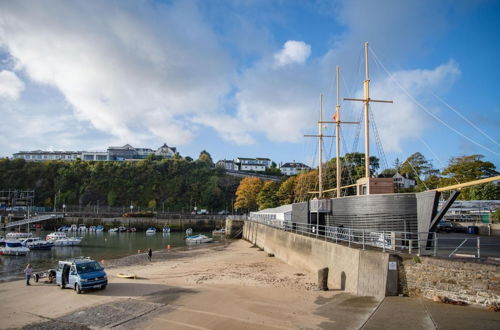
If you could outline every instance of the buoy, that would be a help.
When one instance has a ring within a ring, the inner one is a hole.
[[[171,245],[169,244],[167,247],[167,249],[171,249]]]
[[[139,255],[141,252],[141,250],[139,248],[137,252]]]

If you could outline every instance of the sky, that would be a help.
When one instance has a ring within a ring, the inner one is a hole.
[[[372,103],[370,110],[376,129],[371,130],[371,152],[390,167],[396,158],[403,160],[418,150],[438,168],[444,168],[452,157],[479,153],[500,168],[500,94],[498,90],[500,47],[500,1],[433,0],[411,1],[390,0],[370,1],[347,0],[325,1],[264,0],[158,1],[149,0],[71,1],[23,1],[0,1],[0,157],[9,157],[21,150],[71,150],[104,151],[109,146],[130,145],[155,149],[164,143],[178,148],[181,155],[196,158],[202,150],[207,150],[215,160],[243,157],[269,157],[277,163],[295,161],[317,166],[317,140],[303,135],[317,133],[321,93],[324,120],[331,120],[335,109],[335,66],[340,65],[341,121],[359,121],[362,102],[343,101],[344,97],[363,97],[364,64],[363,43],[369,42],[370,95],[372,99],[394,100],[393,104]],[[354,125],[343,125],[341,153],[356,151],[364,152],[363,130]],[[324,140],[325,160],[336,156],[332,138]],[[333,125],[324,125],[323,134],[333,135]]]

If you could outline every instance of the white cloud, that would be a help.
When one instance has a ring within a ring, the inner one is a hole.
[[[302,41],[288,40],[284,45],[281,51],[274,55],[275,63],[276,66],[283,66],[295,63],[303,64],[311,54],[311,46]]]
[[[13,71],[4,70],[0,72],[0,98],[2,98],[14,100],[18,99],[21,93],[24,89],[24,84]]]
[[[78,2],[52,1],[50,7],[38,1],[1,2],[0,43],[15,61],[15,69],[22,71],[35,82],[55,87],[73,107],[75,116],[80,120],[89,121],[98,130],[110,133],[124,142],[139,143],[152,136],[172,144],[187,144],[196,133],[196,128],[188,122],[200,114],[215,111],[221,99],[228,90],[232,72],[232,62],[218,43],[217,37],[203,20],[196,6],[191,2],[181,1],[168,5],[158,5],[142,2],[111,2],[88,1]]]

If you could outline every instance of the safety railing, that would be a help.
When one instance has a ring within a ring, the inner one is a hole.
[[[377,231],[339,227],[299,223],[293,223],[289,221],[257,219],[248,218],[247,221],[259,223],[278,229],[335,243],[347,245],[351,247],[358,247],[364,249],[377,249],[394,253],[402,253],[446,257],[462,257],[481,258],[481,242],[480,237],[467,238],[459,237],[444,237],[435,232],[418,232],[382,231]]]

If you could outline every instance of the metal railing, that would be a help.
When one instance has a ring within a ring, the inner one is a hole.
[[[288,221],[259,219],[259,220],[248,218],[247,221],[263,224],[277,229],[315,238],[326,241],[364,249],[375,249],[387,252],[444,257],[481,258],[481,242],[480,237],[467,238],[459,237],[448,237],[442,236],[435,232],[422,232],[376,231],[300,223],[293,223]]]

